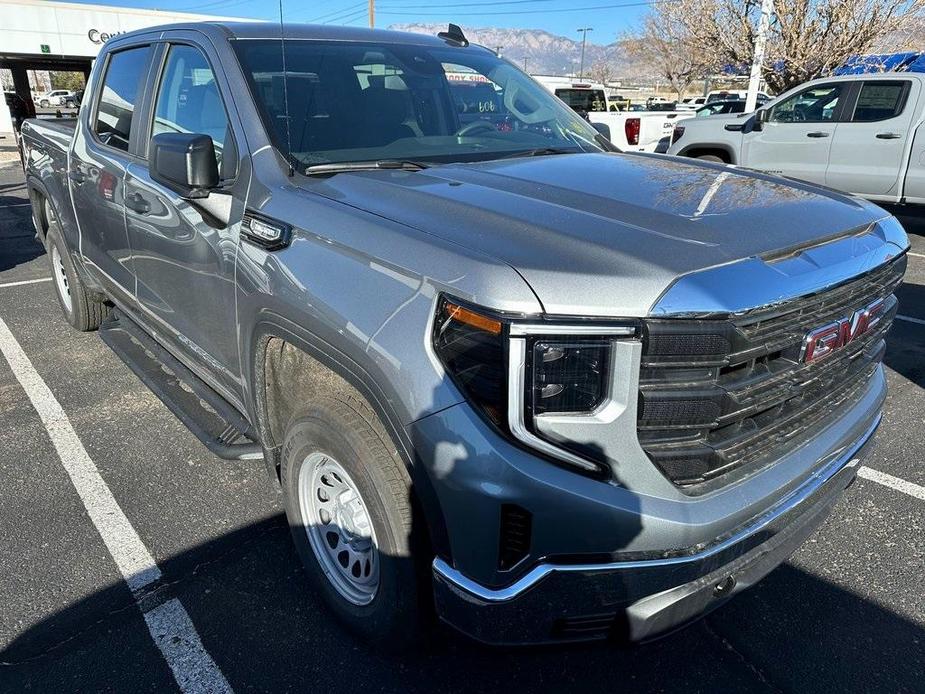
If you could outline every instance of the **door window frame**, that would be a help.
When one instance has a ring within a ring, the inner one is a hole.
[[[221,185],[229,185],[235,182],[240,172],[240,151],[238,147],[233,125],[231,111],[223,92],[223,88],[213,62],[206,51],[200,45],[188,39],[168,37],[159,42],[152,72],[151,88],[144,117],[144,141],[139,143],[138,155],[147,165],[150,142],[153,135],[154,119],[158,99],[165,75],[171,47],[181,45],[194,49],[204,58],[213,76],[226,118],[228,124],[223,151],[227,150],[234,155],[234,170],[230,177],[221,179]]]
[[[834,81],[815,84],[796,92],[786,99],[772,106],[768,122],[777,125],[790,125],[811,124],[816,125],[843,122],[847,107],[847,101],[854,101],[852,91],[853,83],[841,81]],[[799,97],[803,94],[813,90],[828,87],[838,87],[841,91],[831,119],[825,120],[783,121],[774,120],[774,111],[783,103]]]
[[[138,124],[141,120],[147,107],[151,70],[157,54],[157,43],[149,40],[135,43],[120,45],[106,53],[104,64],[100,71],[99,82],[99,88],[94,87],[96,92],[91,107],[88,112],[86,125],[90,140],[98,147],[107,152],[138,160],[136,142],[138,135]],[[124,150],[103,142],[96,130],[97,119],[109,69],[110,69],[113,56],[123,52],[144,48],[150,48],[147,63],[142,71],[143,75],[142,85],[135,100],[129,135],[128,149]]]
[[[866,79],[858,81],[854,84],[854,88],[849,101],[850,107],[845,114],[845,118],[844,122],[855,124],[878,123],[902,116],[908,104],[908,99],[911,92],[912,80],[892,77],[894,78],[872,79]],[[871,120],[855,121],[854,117],[863,87],[867,84],[876,84],[879,83],[887,83],[892,84],[903,83],[903,92],[900,98],[900,107],[899,112],[889,117]]]

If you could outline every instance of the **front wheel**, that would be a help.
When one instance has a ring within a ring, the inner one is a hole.
[[[40,101],[40,107],[45,108],[46,108],[50,105],[49,104],[48,100],[44,99]]]
[[[699,160],[718,163],[725,163],[723,159],[717,155],[709,154],[704,154],[697,157]]]
[[[310,581],[337,617],[350,629],[375,644],[398,649],[416,641],[425,625],[421,576],[413,554],[411,485],[407,469],[375,414],[364,401],[343,393],[314,401],[293,418],[286,431],[282,459],[281,479],[287,517],[294,542]]]

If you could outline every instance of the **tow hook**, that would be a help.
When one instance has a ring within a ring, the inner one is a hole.
[[[730,575],[714,586],[713,595],[718,598],[726,596],[733,590],[737,582],[734,576]]]

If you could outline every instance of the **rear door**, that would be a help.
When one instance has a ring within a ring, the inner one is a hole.
[[[851,84],[844,82],[814,84],[800,91],[772,107],[768,120],[760,131],[753,131],[743,137],[742,165],[771,173],[789,176],[821,184],[825,183],[830,149],[844,105],[844,98]]]
[[[225,397],[235,403],[241,404],[241,373],[236,326],[235,268],[239,229],[243,215],[248,176],[240,174],[236,142],[244,142],[242,133],[236,134],[229,115],[228,89],[216,67],[218,59],[203,47],[181,37],[187,34],[176,32],[177,38],[162,46],[146,120],[146,141],[157,134],[175,132],[206,134],[212,138],[222,180],[222,192],[213,192],[205,202],[194,205],[151,178],[146,157],[131,164],[127,173],[125,187],[126,222],[134,256],[138,300],[144,319],[170,350]],[[231,206],[231,221],[227,225],[205,212],[203,207],[221,202]]]
[[[844,191],[868,196],[897,195],[912,133],[912,123],[920,90],[919,82],[911,79],[884,79],[870,78],[860,84],[850,112],[839,126],[833,139],[826,177],[826,184]]]
[[[80,249],[85,265],[105,288],[110,296],[124,304],[133,304],[135,290],[130,246],[126,232],[123,207],[124,180],[127,167],[136,158],[131,152],[130,144],[137,134],[136,105],[145,93],[153,51],[152,45],[142,45],[108,53],[92,107],[82,112],[69,163],[68,175],[74,208],[81,236]]]

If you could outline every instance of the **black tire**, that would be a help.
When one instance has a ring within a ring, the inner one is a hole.
[[[41,100],[39,105],[43,108],[47,108],[49,104],[50,103],[46,100],[45,99]]]
[[[365,401],[346,393],[336,393],[313,402],[294,416],[286,430],[281,462],[281,481],[285,508],[293,539],[310,581],[332,611],[347,628],[373,644],[388,650],[401,650],[417,643],[429,625],[427,603],[430,592],[421,590],[425,576],[412,549],[420,543],[412,539],[412,507],[410,478],[403,462],[378,418]],[[312,546],[300,502],[299,487],[302,470],[313,466],[309,458],[331,457],[346,471],[366,506],[378,549],[379,580],[375,595],[368,604],[355,604],[347,599],[327,576],[320,560]]]
[[[696,157],[700,160],[718,163],[726,163],[724,159],[719,156],[712,154],[704,154]]]
[[[47,228],[45,241],[56,295],[67,322],[75,329],[84,332],[96,330],[110,312],[110,306],[100,301],[98,295],[89,293],[74,267],[73,261],[65,243],[54,214],[49,205],[45,212]],[[60,275],[64,282],[58,281]]]

